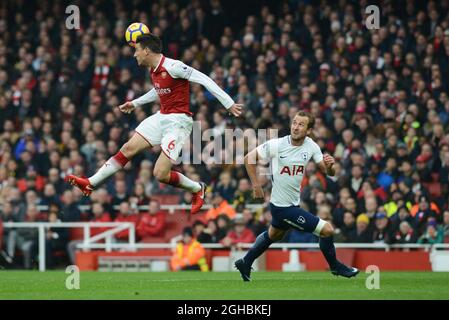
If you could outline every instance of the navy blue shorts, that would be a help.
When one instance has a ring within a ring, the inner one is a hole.
[[[302,231],[313,233],[317,227],[321,220],[316,216],[298,206],[284,207],[279,207],[274,205],[270,203],[272,218],[272,226],[278,229],[285,230],[292,228]]]

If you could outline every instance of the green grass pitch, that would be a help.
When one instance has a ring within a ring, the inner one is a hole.
[[[0,299],[145,299],[168,300],[174,299],[185,300],[224,300],[228,299],[237,300],[277,299],[286,300],[317,299],[361,299],[365,300],[378,299],[449,299],[449,273],[415,272],[380,272],[380,289],[367,290],[365,284],[370,274],[362,272],[355,278],[348,279],[334,276],[327,272],[253,272],[253,281],[244,283],[237,272],[211,272],[207,273],[193,272],[174,273],[114,272],[103,273],[99,272],[80,272],[80,290],[67,290],[65,285],[68,274],[61,270],[42,273],[35,271],[0,271]]]

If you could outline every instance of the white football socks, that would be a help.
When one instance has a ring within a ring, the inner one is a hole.
[[[124,167],[128,161],[124,155],[120,151],[108,160],[93,176],[88,179],[91,185],[95,187],[102,183],[106,179],[114,174]]]
[[[175,171],[171,171],[170,173],[170,177],[169,184],[183,189],[194,193],[200,191],[201,189],[201,184],[198,182],[192,180],[181,173]]]

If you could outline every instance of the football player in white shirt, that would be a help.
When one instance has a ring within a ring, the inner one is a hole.
[[[321,171],[330,176],[335,174],[333,167],[335,159],[327,154],[323,155],[319,147],[310,137],[315,120],[312,114],[301,110],[295,116],[291,125],[291,135],[276,139],[269,140],[247,154],[245,158],[245,165],[253,186],[253,195],[255,199],[264,199],[264,193],[256,172],[256,160],[260,159],[270,161],[272,170],[272,189],[270,202],[272,221],[269,230],[259,235],[251,248],[243,258],[236,261],[235,266],[239,270],[244,281],[250,281],[251,264],[274,242],[281,240],[290,228],[295,228],[302,231],[313,233],[320,237],[319,246],[328,263],[333,274],[350,278],[358,274],[359,270],[355,268],[346,266],[337,260],[333,237],[334,230],[331,224],[300,208],[300,187],[307,163],[312,159],[317,164]]]

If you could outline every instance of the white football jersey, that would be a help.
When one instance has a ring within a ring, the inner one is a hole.
[[[272,181],[271,203],[277,206],[281,207],[298,206],[300,202],[301,185],[307,163],[312,159],[316,163],[323,161],[323,155],[318,144],[308,137],[305,138],[304,143],[300,146],[293,146],[291,143],[291,136],[289,135],[284,137],[270,140],[257,147],[258,156],[262,159],[270,162],[271,167]]]

